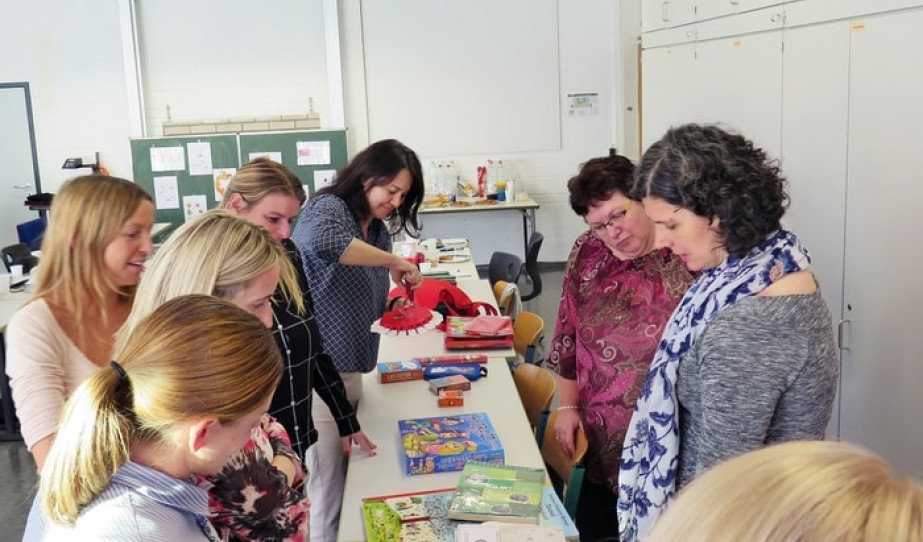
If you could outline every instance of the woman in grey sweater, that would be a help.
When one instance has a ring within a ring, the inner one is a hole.
[[[796,236],[780,226],[789,199],[777,165],[749,140],[713,126],[685,125],[671,129],[644,153],[631,196],[642,201],[646,212],[657,226],[657,246],[670,248],[698,277],[671,316],[645,383],[624,444],[618,508],[622,541],[643,540],[676,490],[712,466],[729,458],[773,442],[823,438],[836,390],[838,359],[830,315],[811,270],[809,255]]]

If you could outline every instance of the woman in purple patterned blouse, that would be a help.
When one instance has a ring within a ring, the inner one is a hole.
[[[587,474],[579,502],[576,521],[582,539],[591,540],[618,536],[616,510],[619,466],[623,440],[641,387],[667,320],[691,282],[692,277],[680,260],[667,250],[655,248],[655,230],[640,204],[627,197],[633,178],[634,166],[627,158],[616,155],[590,159],[568,183],[571,208],[588,223],[589,229],[577,238],[566,265],[558,317],[551,347],[546,363],[557,372],[559,413],[554,431],[565,450],[573,454],[575,428],[581,425],[587,436],[590,447],[585,459]]]

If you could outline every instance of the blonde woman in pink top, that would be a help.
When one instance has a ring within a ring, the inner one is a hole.
[[[40,471],[53,441],[65,400],[81,382],[110,361],[114,335],[129,314],[135,290],[146,260],[153,250],[150,233],[154,220],[154,207],[152,197],[132,181],[103,175],[89,175],[75,178],[65,183],[54,197],[50,221],[44,237],[36,287],[31,300],[12,317],[5,334],[7,346],[7,369],[23,437]]]

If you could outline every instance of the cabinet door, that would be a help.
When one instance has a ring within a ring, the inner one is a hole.
[[[923,10],[917,9],[855,20],[850,28],[849,121],[846,257],[844,295],[845,315],[851,322],[843,356],[841,396],[841,439],[858,442],[880,452],[899,470],[907,474],[923,473],[923,433],[919,419],[923,410],[923,343],[921,339],[923,298],[923,255],[918,237],[923,229],[920,128],[923,124],[923,64],[918,60],[923,40],[918,30],[923,26]]]
[[[689,106],[689,99],[699,96],[694,84],[698,79],[696,74],[695,43],[653,48],[643,50],[641,63],[642,83],[641,94],[642,152],[661,137],[670,126],[694,120],[692,114],[694,109]]]
[[[782,93],[782,142],[781,169],[788,181],[791,203],[782,223],[797,234],[812,254],[812,269],[833,317],[835,328],[842,315],[842,301],[846,198],[846,167],[849,67],[849,25],[848,20],[787,30],[784,37]],[[833,439],[838,436],[839,412],[835,406],[827,435]]]
[[[695,22],[696,4],[695,0],[642,0],[642,32],[646,32],[688,24]]]
[[[697,122],[719,123],[752,139],[773,157],[779,157],[781,150],[781,117],[782,35],[782,31],[771,31],[758,34],[700,42],[696,44],[695,96],[685,97],[688,109],[695,111],[694,117]]]

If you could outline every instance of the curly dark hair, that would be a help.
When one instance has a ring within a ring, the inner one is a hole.
[[[789,203],[785,179],[781,176],[777,161],[768,159],[764,151],[742,136],[730,133],[714,125],[687,124],[672,128],[645,152],[638,167],[634,184],[630,192],[633,199],[655,197],[709,219],[720,218],[720,233],[724,239],[724,246],[730,255],[742,257],[755,247],[769,234],[781,227],[780,221]]]
[[[635,167],[628,158],[618,155],[593,158],[583,164],[578,174],[570,179],[567,183],[570,205],[576,214],[580,216],[586,216],[589,207],[595,202],[608,200],[616,190],[628,198],[632,184]]]
[[[388,185],[404,168],[409,171],[412,179],[411,186],[402,204],[396,209],[390,225],[391,233],[396,233],[403,229],[412,237],[416,237],[420,230],[417,213],[424,197],[424,181],[422,168],[417,154],[410,148],[393,138],[375,142],[359,153],[344,167],[339,170],[332,184],[317,191],[315,195],[324,194],[333,194],[344,200],[359,220],[367,219],[370,214],[364,183],[368,180],[372,186]]]

